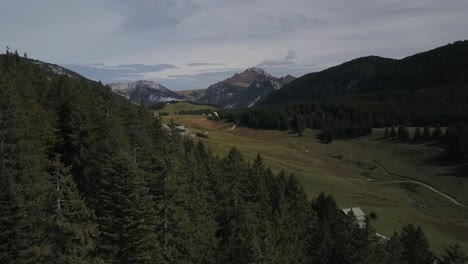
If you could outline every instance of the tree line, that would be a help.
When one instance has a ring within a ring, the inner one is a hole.
[[[353,216],[342,214],[333,198],[323,193],[311,200],[292,175],[275,174],[265,166],[260,155],[252,162],[247,162],[235,147],[224,157],[214,156],[203,144],[181,136],[176,131],[163,128],[159,119],[143,106],[137,106],[113,94],[109,88],[98,83],[66,76],[52,77],[36,64],[8,51],[0,59],[0,263],[16,263],[377,263],[460,263],[467,262],[467,257],[457,244],[449,246],[441,256],[434,255],[422,230],[412,225],[405,226],[388,241],[378,241],[369,220],[364,228],[360,228]]]
[[[384,138],[387,139],[396,138],[407,141],[411,140],[416,142],[433,141],[437,141],[447,146],[447,154],[449,159],[456,160],[460,160],[465,158],[466,156],[468,145],[466,140],[468,136],[468,130],[465,126],[458,124],[452,124],[446,128],[444,133],[439,124],[432,132],[427,124],[422,130],[419,126],[414,131],[412,136],[409,129],[402,125],[398,126],[398,128],[393,127],[384,129]]]
[[[364,123],[375,128],[389,127],[401,124],[409,126],[423,126],[428,125],[435,126],[439,124],[444,127],[454,123],[468,123],[468,90],[463,87],[452,86],[408,91],[389,91],[372,94],[336,97],[331,97],[287,104],[260,107],[252,109],[228,110],[220,111],[224,119],[235,122],[239,122],[246,126],[257,129],[275,129],[282,130],[291,129],[291,120],[295,114],[303,117],[306,127],[322,129],[334,121],[342,123],[348,123],[352,125]]]
[[[468,90],[458,87],[445,87],[411,91],[390,91],[369,95],[349,96],[319,99],[303,102],[261,107],[252,109],[230,110],[219,111],[220,118],[256,129],[291,130],[297,132],[299,136],[303,136],[306,128],[322,130],[319,136],[322,142],[329,143],[336,139],[352,138],[372,134],[372,128],[394,127],[399,129],[399,138],[408,139],[412,136],[404,131],[404,127],[409,126],[427,127],[432,126],[441,128],[441,126],[450,127],[446,140],[441,140],[446,146],[450,157],[463,157],[465,152],[467,137],[466,129],[468,122]],[[418,139],[428,138],[425,130],[414,136]]]

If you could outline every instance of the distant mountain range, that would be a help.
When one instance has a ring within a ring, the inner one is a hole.
[[[319,72],[307,74],[297,79],[280,89],[268,95],[260,104],[264,105],[279,104],[317,99],[327,97],[345,96],[361,94],[366,94],[387,91],[416,90],[437,87],[460,86],[468,86],[468,41],[459,41],[454,43],[398,60],[372,56],[355,59]]]
[[[113,83],[109,85],[114,92],[127,98],[136,103],[142,102],[155,104],[157,103],[171,101],[193,101],[197,103],[216,105],[222,108],[230,109],[252,107],[262,101],[264,97],[294,80],[296,78],[290,75],[280,78],[276,78],[259,68],[252,67],[241,73],[237,73],[229,78],[212,85],[206,89],[178,91],[172,91],[160,84],[152,81],[140,81],[125,83]]]
[[[281,78],[274,77],[260,68],[252,67],[241,73],[237,73],[229,78],[212,85],[206,89],[206,94],[195,102],[206,103],[217,105],[223,108],[228,109],[250,107],[254,106],[261,102],[265,96],[291,82],[295,77],[289,75]]]
[[[141,103],[139,102],[151,103],[155,103],[171,101],[181,101],[187,98],[174,92],[156,82],[142,80],[138,81],[126,83],[115,83],[109,84],[112,90],[112,91],[129,99],[134,102]]]
[[[127,83],[114,83],[109,85],[114,92],[137,103],[144,102],[153,104],[170,101],[192,101],[203,104],[211,104],[227,109],[247,108],[252,107],[320,99],[326,97],[335,97],[373,94],[385,91],[396,91],[419,90],[430,88],[460,86],[468,88],[468,40],[457,42],[401,59],[392,59],[375,56],[361,57],[321,71],[307,74],[297,79],[289,75],[279,78],[273,76],[259,68],[253,67],[224,80],[216,83],[205,89],[181,91],[174,92],[160,84],[152,81],[139,81]],[[33,60],[33,63],[40,65],[54,78],[64,75],[81,82],[91,82],[82,76],[58,65]]]

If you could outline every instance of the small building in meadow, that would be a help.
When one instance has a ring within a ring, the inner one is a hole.
[[[366,216],[364,212],[358,207],[353,207],[351,208],[346,208],[341,210],[343,214],[348,215],[349,212],[352,211],[356,219],[357,224],[362,228],[365,228],[366,224],[365,220],[366,218]]]
[[[186,130],[185,126],[181,125],[175,127],[177,131],[178,130],[180,132],[185,132]]]

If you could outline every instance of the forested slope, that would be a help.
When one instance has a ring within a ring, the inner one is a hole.
[[[179,136],[176,131],[166,131],[151,112],[114,95],[109,88],[98,83],[61,76],[51,76],[41,67],[15,53],[0,56],[0,263],[11,263],[378,263],[433,263],[433,255],[422,231],[409,224],[387,242],[378,242],[371,226],[361,229],[350,215],[346,216],[340,212],[332,197],[323,194],[310,201],[292,176],[276,175],[263,165],[260,155],[253,163],[246,162],[234,147],[226,157],[215,157],[201,144]],[[451,260],[464,258],[459,247],[453,246],[443,258]]]
[[[297,102],[322,98],[372,93],[387,91],[409,91],[436,88],[442,89],[447,87],[462,86],[467,90],[468,80],[468,40],[460,41],[398,60],[373,56],[358,58],[324,70],[320,72],[306,74],[267,96],[261,103],[267,105]]]

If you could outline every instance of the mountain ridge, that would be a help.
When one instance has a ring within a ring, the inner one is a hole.
[[[253,107],[267,95],[272,92],[279,89],[296,78],[290,75],[279,78],[273,76],[261,68],[255,67],[250,67],[240,73],[236,73],[232,76],[209,86],[206,90],[206,94],[195,102],[214,104],[227,109],[249,107]]]
[[[143,80],[138,81],[123,83],[113,83],[109,84],[113,92],[125,97],[132,101],[137,103],[142,102],[155,104],[155,103],[171,101],[182,101],[186,99],[184,96],[178,94],[162,85],[158,83],[153,81]]]
[[[270,94],[262,101],[261,105],[270,105],[318,99],[326,97],[354,95],[387,90],[404,90],[423,89],[438,86],[468,84],[468,40],[457,42],[419,53],[400,59],[385,58],[377,56],[370,56],[358,58],[329,68],[319,72],[310,73],[298,78],[282,88]]]

